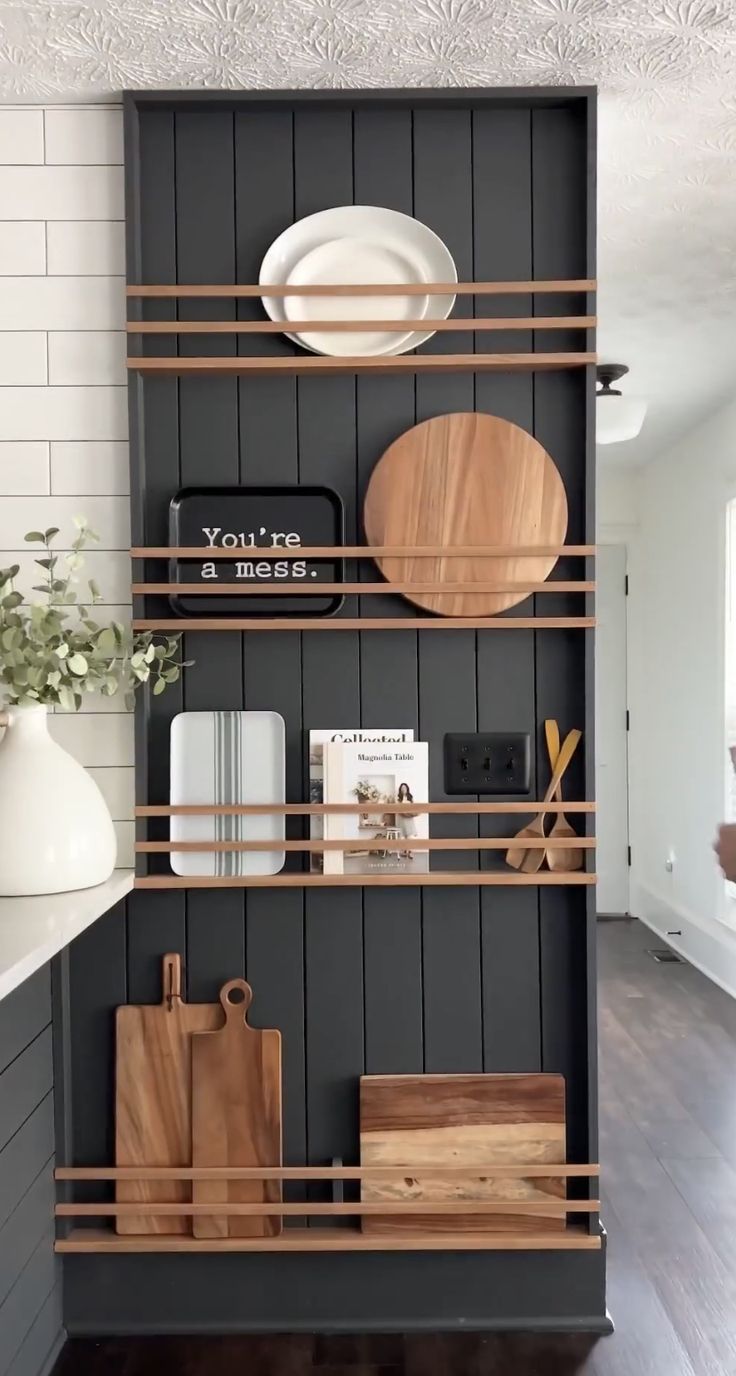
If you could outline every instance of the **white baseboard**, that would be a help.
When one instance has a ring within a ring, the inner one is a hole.
[[[641,884],[632,883],[632,913],[667,943],[674,950],[732,997],[736,998],[736,933],[732,933],[726,928],[710,931],[695,921],[684,911],[675,907],[667,900]],[[681,932],[679,936],[671,935],[673,930]]]

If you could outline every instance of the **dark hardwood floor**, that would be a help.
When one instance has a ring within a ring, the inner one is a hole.
[[[601,1140],[603,1218],[609,1234],[609,1308],[617,1330],[607,1338],[517,1335],[315,1336],[196,1339],[80,1340],[68,1342],[54,1376],[560,1376],[736,1376],[736,1003],[687,964],[656,965],[644,952],[659,942],[649,930],[633,922],[600,924]]]

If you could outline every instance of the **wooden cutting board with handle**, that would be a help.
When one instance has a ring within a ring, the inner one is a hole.
[[[565,1183],[561,1178],[503,1179],[492,1177],[492,1164],[566,1163],[565,1084],[562,1075],[547,1074],[413,1075],[362,1076],[360,1084],[360,1131],[361,1165],[388,1165],[406,1168],[406,1175],[394,1180],[362,1181],[361,1196],[364,1201],[520,1200],[543,1203],[564,1197]],[[565,1217],[548,1217],[536,1213],[467,1216],[463,1214],[363,1215],[362,1231],[385,1233],[440,1231],[525,1232],[558,1231],[565,1228]],[[451,1180],[425,1173],[419,1180],[412,1173],[418,1166],[484,1166],[477,1176]]]
[[[472,412],[443,415],[420,423],[397,438],[384,453],[371,474],[364,502],[364,525],[368,544],[380,546],[501,546],[514,548],[563,544],[567,530],[568,512],[566,490],[556,465],[536,439],[521,427],[490,414]],[[509,589],[503,593],[406,594],[414,604],[445,616],[479,616],[495,614],[524,600],[529,594],[522,585],[546,580],[558,559],[554,556],[519,557],[512,553],[502,558],[462,557],[382,558],[375,561],[388,582],[441,583],[451,590],[453,583],[484,582]]]
[[[115,1112],[116,1162],[117,1166],[187,1166],[191,1164],[191,1033],[216,1029],[224,1018],[220,1004],[187,1004],[182,997],[182,966],[179,954],[169,953],[162,957],[162,1002],[157,1005],[125,1005],[116,1009],[116,1107]],[[121,1202],[190,1202],[192,1197],[190,1181],[117,1181],[115,1198]],[[191,1234],[191,1217],[148,1217],[144,1214],[116,1218],[116,1232],[126,1234],[173,1233]]]
[[[192,1161],[194,1166],[282,1166],[281,1033],[275,1029],[261,1030],[250,1027],[246,1017],[253,993],[246,980],[234,979],[224,985],[219,996],[226,1017],[220,1030],[195,1034],[192,1039]],[[244,1203],[281,1202],[280,1181],[214,1180],[194,1182],[193,1198],[196,1203]],[[196,1237],[272,1236],[282,1231],[282,1219],[277,1216],[228,1216],[215,1213],[193,1218],[193,1232]]]

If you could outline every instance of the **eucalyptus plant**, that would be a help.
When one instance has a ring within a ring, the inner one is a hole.
[[[179,679],[182,668],[189,664],[180,660],[181,635],[156,637],[150,632],[136,632],[115,619],[103,625],[92,612],[104,600],[95,579],[86,580],[86,595],[81,595],[79,575],[85,564],[83,550],[99,539],[83,517],[74,518],[76,533],[70,551],[62,555],[52,548],[60,529],[52,527],[43,532],[31,531],[24,536],[25,542],[43,546],[43,556],[36,559],[43,581],[33,587],[33,593],[42,595],[28,605],[14,584],[21,567],[17,564],[0,570],[0,695],[13,705],[50,704],[71,711],[79,710],[85,697],[98,693],[111,697],[123,692],[127,708],[132,707],[135,688],[150,680],[155,695]]]

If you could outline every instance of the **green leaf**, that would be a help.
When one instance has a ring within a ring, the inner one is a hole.
[[[67,661],[70,672],[80,676],[85,675],[88,671],[88,663],[86,659],[82,654],[77,652],[71,655]]]
[[[88,585],[94,599],[101,598],[101,594],[98,583],[93,579],[88,580]]]
[[[111,627],[107,627],[102,630],[97,638],[97,647],[101,654],[107,656],[111,656],[115,654],[117,650],[117,640],[114,631]]]
[[[47,543],[55,537],[59,532],[59,528],[51,527],[44,532],[44,538]]]
[[[5,596],[0,604],[4,610],[11,610],[23,603],[23,596],[18,592],[14,591]]]
[[[44,543],[44,537],[43,533],[36,531],[30,531],[24,537],[24,541],[30,543]]]
[[[48,557],[43,559],[36,559],[35,562],[41,567],[47,570],[51,568],[54,561]]]
[[[153,688],[153,695],[159,695],[164,692],[167,685],[166,680],[162,677],[158,677],[155,682]]]

